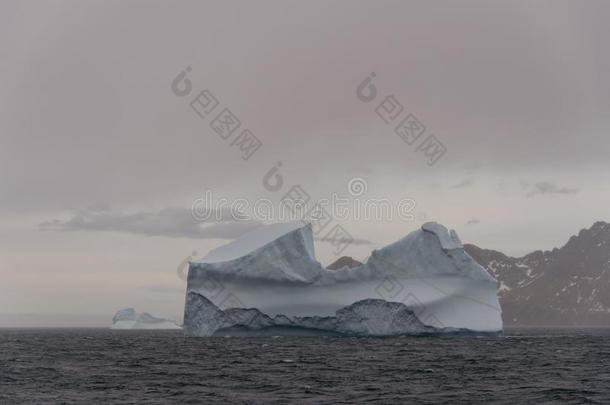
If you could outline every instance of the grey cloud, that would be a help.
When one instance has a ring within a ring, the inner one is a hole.
[[[464,188],[472,185],[473,184],[473,180],[469,178],[463,180],[458,183],[457,183],[450,187],[455,189],[459,188]]]
[[[110,211],[111,209],[111,205],[105,202],[96,202],[96,203],[89,205],[86,210],[92,212],[103,212]]]
[[[351,167],[348,170],[349,173],[362,174],[369,175],[373,173],[374,172],[373,168],[367,166],[359,165],[355,165]]]
[[[575,188],[560,187],[553,183],[544,181],[542,182],[538,182],[532,185],[527,193],[527,197],[531,197],[536,195],[549,194],[575,194],[579,192],[579,190]]]
[[[125,213],[102,211],[82,211],[76,212],[67,220],[54,219],[40,224],[40,229],[56,231],[87,231],[120,232],[150,236],[181,237],[200,239],[233,239],[261,224],[255,221],[235,220],[233,215],[227,211],[216,211],[209,222],[198,222],[193,218],[191,210],[184,208],[176,208],[172,207],[161,210],[157,212]]]
[[[472,220],[468,220],[466,224],[469,225],[475,225],[480,223],[480,220],[476,219],[470,219]]]
[[[69,219],[65,220],[55,219],[41,223],[38,228],[47,231],[81,231],[104,232],[119,232],[149,236],[180,237],[198,239],[234,239],[251,230],[261,225],[261,223],[253,220],[235,220],[235,214],[225,210],[212,212],[211,219],[206,222],[198,222],[193,217],[190,209],[170,207],[156,212],[127,213],[84,210],[73,213]],[[354,238],[350,243],[354,245],[368,245],[373,243],[367,239]],[[328,243],[334,242],[332,238],[316,238],[317,241]]]

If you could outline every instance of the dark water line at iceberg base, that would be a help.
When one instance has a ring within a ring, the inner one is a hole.
[[[488,403],[512,404],[533,403],[610,403],[610,329],[578,330],[531,329],[506,331],[502,336],[465,336],[374,338],[301,337],[186,338],[181,331],[115,331],[100,329],[1,329],[0,334],[0,404],[58,403],[141,403],[164,404],[203,403],[207,404],[366,403],[394,404],[405,403],[425,404]]]

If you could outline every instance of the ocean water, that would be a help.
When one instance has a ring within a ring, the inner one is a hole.
[[[187,338],[179,331],[115,331],[100,329],[0,329],[0,404],[90,403],[205,404],[284,404],[288,403],[329,404],[375,403],[386,404],[419,404],[494,403],[506,404],[541,403],[610,403],[610,329],[582,330],[534,329],[506,331],[502,336],[404,337],[394,338],[283,337]]]

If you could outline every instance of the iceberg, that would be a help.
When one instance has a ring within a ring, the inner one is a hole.
[[[127,308],[117,311],[113,318],[113,322],[110,328],[113,329],[182,329],[174,322],[167,319],[155,317],[145,312],[141,313],[137,313],[134,308]]]
[[[352,336],[386,336],[418,334],[468,332],[499,333],[502,329],[501,309],[498,301],[496,279],[465,252],[457,233],[437,223],[429,222],[394,243],[374,251],[364,264],[330,269],[324,268],[315,258],[311,224],[300,222],[260,226],[232,242],[211,251],[203,258],[189,264],[184,313],[184,331],[192,336],[291,334],[332,334]]]

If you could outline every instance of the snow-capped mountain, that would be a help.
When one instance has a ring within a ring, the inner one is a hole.
[[[505,325],[554,326],[610,326],[610,224],[603,222],[596,222],[591,228],[581,230],[578,235],[572,236],[564,246],[550,251],[535,251],[522,257],[510,257],[494,250],[483,249],[471,244],[465,244],[464,248],[476,261],[487,269],[498,281],[498,293],[502,308]]]
[[[497,332],[502,330],[501,310],[498,302],[496,280],[466,253],[456,233],[437,223],[429,222],[396,242],[374,251],[364,264],[345,259],[333,269],[324,268],[315,258],[311,225],[299,222],[259,227],[228,244],[213,250],[205,257],[189,265],[183,329],[189,334],[201,336],[246,330],[250,332],[278,326],[296,329],[320,330],[348,334],[366,334],[387,335],[420,333],[431,328],[438,332],[465,330],[481,332]],[[353,320],[358,318],[367,325],[354,325]]]

